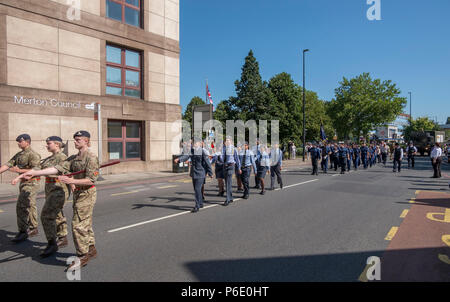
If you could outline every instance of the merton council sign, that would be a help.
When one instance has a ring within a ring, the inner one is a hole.
[[[76,102],[62,101],[55,99],[38,99],[34,97],[32,98],[28,98],[23,96],[17,97],[19,96],[14,96],[14,104],[23,105],[39,106],[52,107],[62,108],[83,109],[94,110],[94,103],[90,104],[83,104],[80,102]]]

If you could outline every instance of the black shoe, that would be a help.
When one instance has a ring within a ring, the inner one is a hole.
[[[231,203],[229,201],[225,201],[223,205],[226,206],[227,206]]]
[[[222,191],[223,192],[219,192],[217,196],[224,196],[224,192]]]
[[[239,189],[238,187],[237,192],[243,192],[245,190],[241,189]]]
[[[244,195],[243,194],[242,199],[248,199],[249,197],[249,195]]]
[[[199,206],[199,208],[203,208],[205,206],[203,204]]]
[[[265,195],[265,191],[266,190],[260,192],[261,195]]]
[[[281,182],[280,186],[280,189],[283,189],[283,184]],[[316,171],[316,175],[319,175],[317,173]]]
[[[50,240],[48,243],[47,247],[44,250],[40,255],[40,257],[45,258],[49,257],[50,256],[58,251],[58,246],[56,240]]]
[[[13,242],[18,243],[24,241],[28,238],[28,233],[24,232],[20,232],[12,239],[10,240]]]
[[[256,185],[252,188],[257,189],[261,188],[260,187]]]
[[[194,207],[191,211],[193,213],[195,213],[199,211],[199,208],[198,207]]]

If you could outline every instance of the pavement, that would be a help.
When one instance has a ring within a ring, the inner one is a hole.
[[[370,281],[368,258],[375,256],[381,260],[381,281],[450,281],[450,241],[449,191],[450,169],[448,163],[442,166],[444,179],[431,179],[432,169],[428,158],[418,158],[415,169],[403,169],[401,173],[392,173],[391,162],[385,167],[380,165],[364,170],[352,171],[343,175],[331,170],[328,174],[311,175],[311,166],[305,164],[288,166],[287,161],[282,172],[284,189],[277,188],[262,195],[252,188],[249,200],[243,200],[234,187],[234,202],[227,207],[223,207],[224,197],[218,197],[216,180],[207,179],[205,190],[206,200],[205,207],[195,214],[189,213],[194,205],[192,183],[186,174],[163,182],[161,177],[143,181],[138,178],[130,182],[100,185],[93,218],[98,256],[81,270],[81,281],[170,281],[174,282],[193,281],[220,282],[263,281],[347,281],[351,282]],[[53,257],[42,259],[38,256],[46,243],[41,224],[38,236],[20,244],[10,242],[16,231],[15,203],[0,197],[0,281],[68,281],[64,268],[68,257],[74,256],[74,247],[69,234],[69,246],[61,250]],[[63,209],[70,222],[72,210],[69,202]],[[38,201],[38,212],[42,207],[43,201],[42,197]],[[266,184],[270,183],[270,177],[265,176]],[[249,185],[254,185],[253,174]]]

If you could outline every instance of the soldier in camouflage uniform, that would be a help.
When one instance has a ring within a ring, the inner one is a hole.
[[[48,245],[41,255],[41,257],[47,257],[56,252],[60,248],[64,247],[68,245],[67,234],[67,223],[63,211],[63,207],[69,196],[68,186],[60,182],[57,175],[54,175],[46,177],[45,194],[46,200],[41,213],[41,219],[45,234],[48,241]],[[43,160],[40,167],[43,169],[63,164],[67,157],[61,150],[64,146],[62,139],[56,136],[52,136],[46,139],[47,145],[47,150],[53,153],[53,155]]]
[[[32,178],[28,180],[21,179],[19,190],[20,191],[16,207],[17,219],[19,233],[11,240],[17,243],[25,240],[29,237],[37,236],[38,232],[37,210],[36,203],[36,197],[40,184],[40,178]],[[16,154],[13,158],[0,168],[0,174],[8,170],[17,173],[22,174],[32,169],[40,169],[40,155],[31,149],[31,137],[27,134],[22,134],[17,137],[18,146],[23,150]]]
[[[90,143],[90,134],[86,131],[78,131],[74,136],[75,142],[75,146],[79,151],[79,153],[68,158],[61,164],[41,171],[32,170],[23,176],[27,178],[37,176],[61,174],[83,171],[85,172],[76,175],[72,178],[63,175],[58,177],[61,182],[66,184],[75,186],[73,198],[73,210],[72,229],[73,237],[77,255],[79,258],[81,267],[86,265],[90,259],[95,258],[97,254],[95,247],[95,241],[92,223],[93,210],[96,200],[97,195],[95,185],[94,185],[98,177],[99,163],[97,156],[88,150]],[[67,269],[75,269],[77,264],[74,261]]]

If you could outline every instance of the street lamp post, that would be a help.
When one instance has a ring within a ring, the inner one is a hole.
[[[306,122],[305,115],[306,117],[305,110],[305,53],[309,51],[309,49],[304,49],[303,52],[303,162],[305,162],[306,136],[306,130],[305,128]]]
[[[409,92],[408,91],[410,98],[410,103],[409,101],[410,105],[410,127],[412,124],[412,108],[411,110],[412,106],[411,99],[411,94],[413,93]]]

